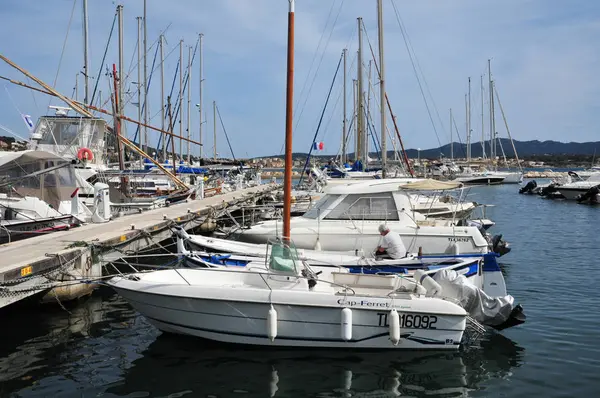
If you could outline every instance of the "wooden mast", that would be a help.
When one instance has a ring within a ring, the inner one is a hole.
[[[286,101],[286,118],[285,151],[284,189],[283,229],[283,239],[289,241],[291,236],[290,231],[291,194],[292,180],[292,139],[293,117],[293,88],[294,66],[294,22],[295,0],[289,0],[288,25],[287,62],[287,78]]]

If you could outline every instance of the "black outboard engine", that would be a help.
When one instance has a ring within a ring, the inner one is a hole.
[[[505,255],[511,251],[511,249],[509,246],[508,242],[502,239],[502,234],[498,234],[500,235],[494,235],[491,240],[491,250],[501,256]]]
[[[529,194],[533,193],[533,191],[537,186],[537,184],[535,180],[531,180],[533,181],[530,181],[523,187],[519,190],[519,194]]]
[[[587,191],[584,193],[577,196],[576,199],[578,203],[582,203],[586,202],[592,204],[597,204],[598,202],[598,194],[600,194],[600,185],[599,185],[592,187]]]
[[[551,184],[543,188],[539,191],[540,196],[545,196],[551,198],[558,197],[560,196],[559,191],[559,185],[554,183]]]

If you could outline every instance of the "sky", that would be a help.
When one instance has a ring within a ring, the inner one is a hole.
[[[585,0],[516,0],[494,1],[466,0],[383,0],[385,88],[406,148],[432,148],[450,142],[449,111],[452,107],[461,142],[466,138],[465,96],[471,76],[471,105],[473,141],[481,138],[481,103],[480,78],[483,74],[487,91],[487,63],[491,59],[492,74],[512,137],[519,140],[600,141],[599,127],[600,67],[600,2]],[[203,34],[204,87],[203,96],[204,155],[213,156],[213,100],[217,105],[235,157],[251,157],[282,154],[285,131],[285,103],[288,0],[147,0],[148,71],[150,75],[159,35],[165,34],[165,91],[170,91],[179,57],[179,40],[184,40],[184,63],[187,67],[188,47],[195,47],[199,33]],[[311,146],[343,48],[348,48],[347,115],[352,118],[352,79],[356,78],[357,17],[362,17],[365,25],[363,64],[367,76],[371,44],[378,57],[376,0],[297,0],[295,17],[294,152],[307,152]],[[76,75],[83,70],[82,0],[3,0],[0,34],[4,39],[0,53],[70,98],[75,98]],[[105,69],[118,61],[116,26],[108,49],[104,68],[102,62],[118,0],[89,0],[90,97],[97,82],[105,109],[110,109],[110,82]],[[30,114],[35,122],[40,115],[52,114],[47,105],[63,105],[60,101],[0,80],[0,126],[26,138],[30,134],[20,114]],[[143,0],[124,0],[124,45],[126,77],[126,115],[137,120],[136,94],[137,70],[137,17],[143,15]],[[340,69],[316,139],[325,143],[322,153],[334,155],[340,150],[343,114],[342,100],[343,74]],[[193,140],[199,137],[199,67],[198,54],[191,72],[190,129]],[[161,127],[159,59],[152,74],[148,98],[149,119],[152,125]],[[378,79],[373,68],[371,108],[374,128],[379,132]],[[220,156],[231,157],[231,151],[217,116],[217,151]],[[1,61],[0,75],[31,84],[22,74]],[[496,103],[496,126],[500,137],[508,136],[500,109]],[[83,76],[79,74],[77,99],[83,100]],[[489,131],[487,92],[484,107],[485,132]],[[183,127],[187,127],[187,97],[184,97]],[[150,131],[151,144],[156,145],[158,134]],[[136,126],[127,124],[127,134],[132,137]],[[198,154],[199,147],[192,144],[192,153]],[[388,128],[394,129],[388,114]],[[179,87],[176,79],[174,98]]]

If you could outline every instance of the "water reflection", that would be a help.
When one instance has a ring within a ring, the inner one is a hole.
[[[493,335],[476,347],[457,353],[374,352],[314,351],[282,349],[272,350],[215,345],[198,339],[164,334],[158,337],[124,373],[122,381],[105,391],[120,396],[150,392],[154,395],[184,394],[188,392],[219,397],[243,392],[247,396],[317,396],[321,397],[348,396],[390,397],[395,396],[466,396],[469,391],[479,389],[480,383],[491,378],[508,378],[512,368],[520,365],[524,350],[501,335]]]
[[[126,303],[110,291],[101,290],[100,294],[65,309],[19,309],[0,315],[9,327],[0,331],[0,397],[18,392],[20,396],[85,396],[100,394],[106,396],[180,396],[184,395],[224,397],[242,393],[246,396],[390,397],[395,396],[465,396],[486,386],[490,379],[510,378],[513,369],[522,363],[524,350],[512,341],[498,334],[489,336],[475,346],[456,353],[405,352],[401,351],[348,352],[343,350],[267,349],[218,345],[195,338],[162,334],[151,326]]]

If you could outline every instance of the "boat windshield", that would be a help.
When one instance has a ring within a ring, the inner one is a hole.
[[[393,196],[391,192],[382,192],[384,193],[362,194],[351,194],[346,196],[325,218],[335,220],[356,220],[360,219],[365,220],[380,220],[384,221],[391,220],[399,220],[399,217]]]
[[[302,216],[306,218],[316,219],[320,217],[324,212],[330,210],[334,202],[338,199],[340,195],[327,194],[320,199],[312,208]]]
[[[268,245],[271,252],[269,258],[269,262],[268,266],[269,270],[279,272],[290,273],[295,275],[299,273],[297,265],[299,264],[298,254],[295,246],[293,242],[269,241]]]

